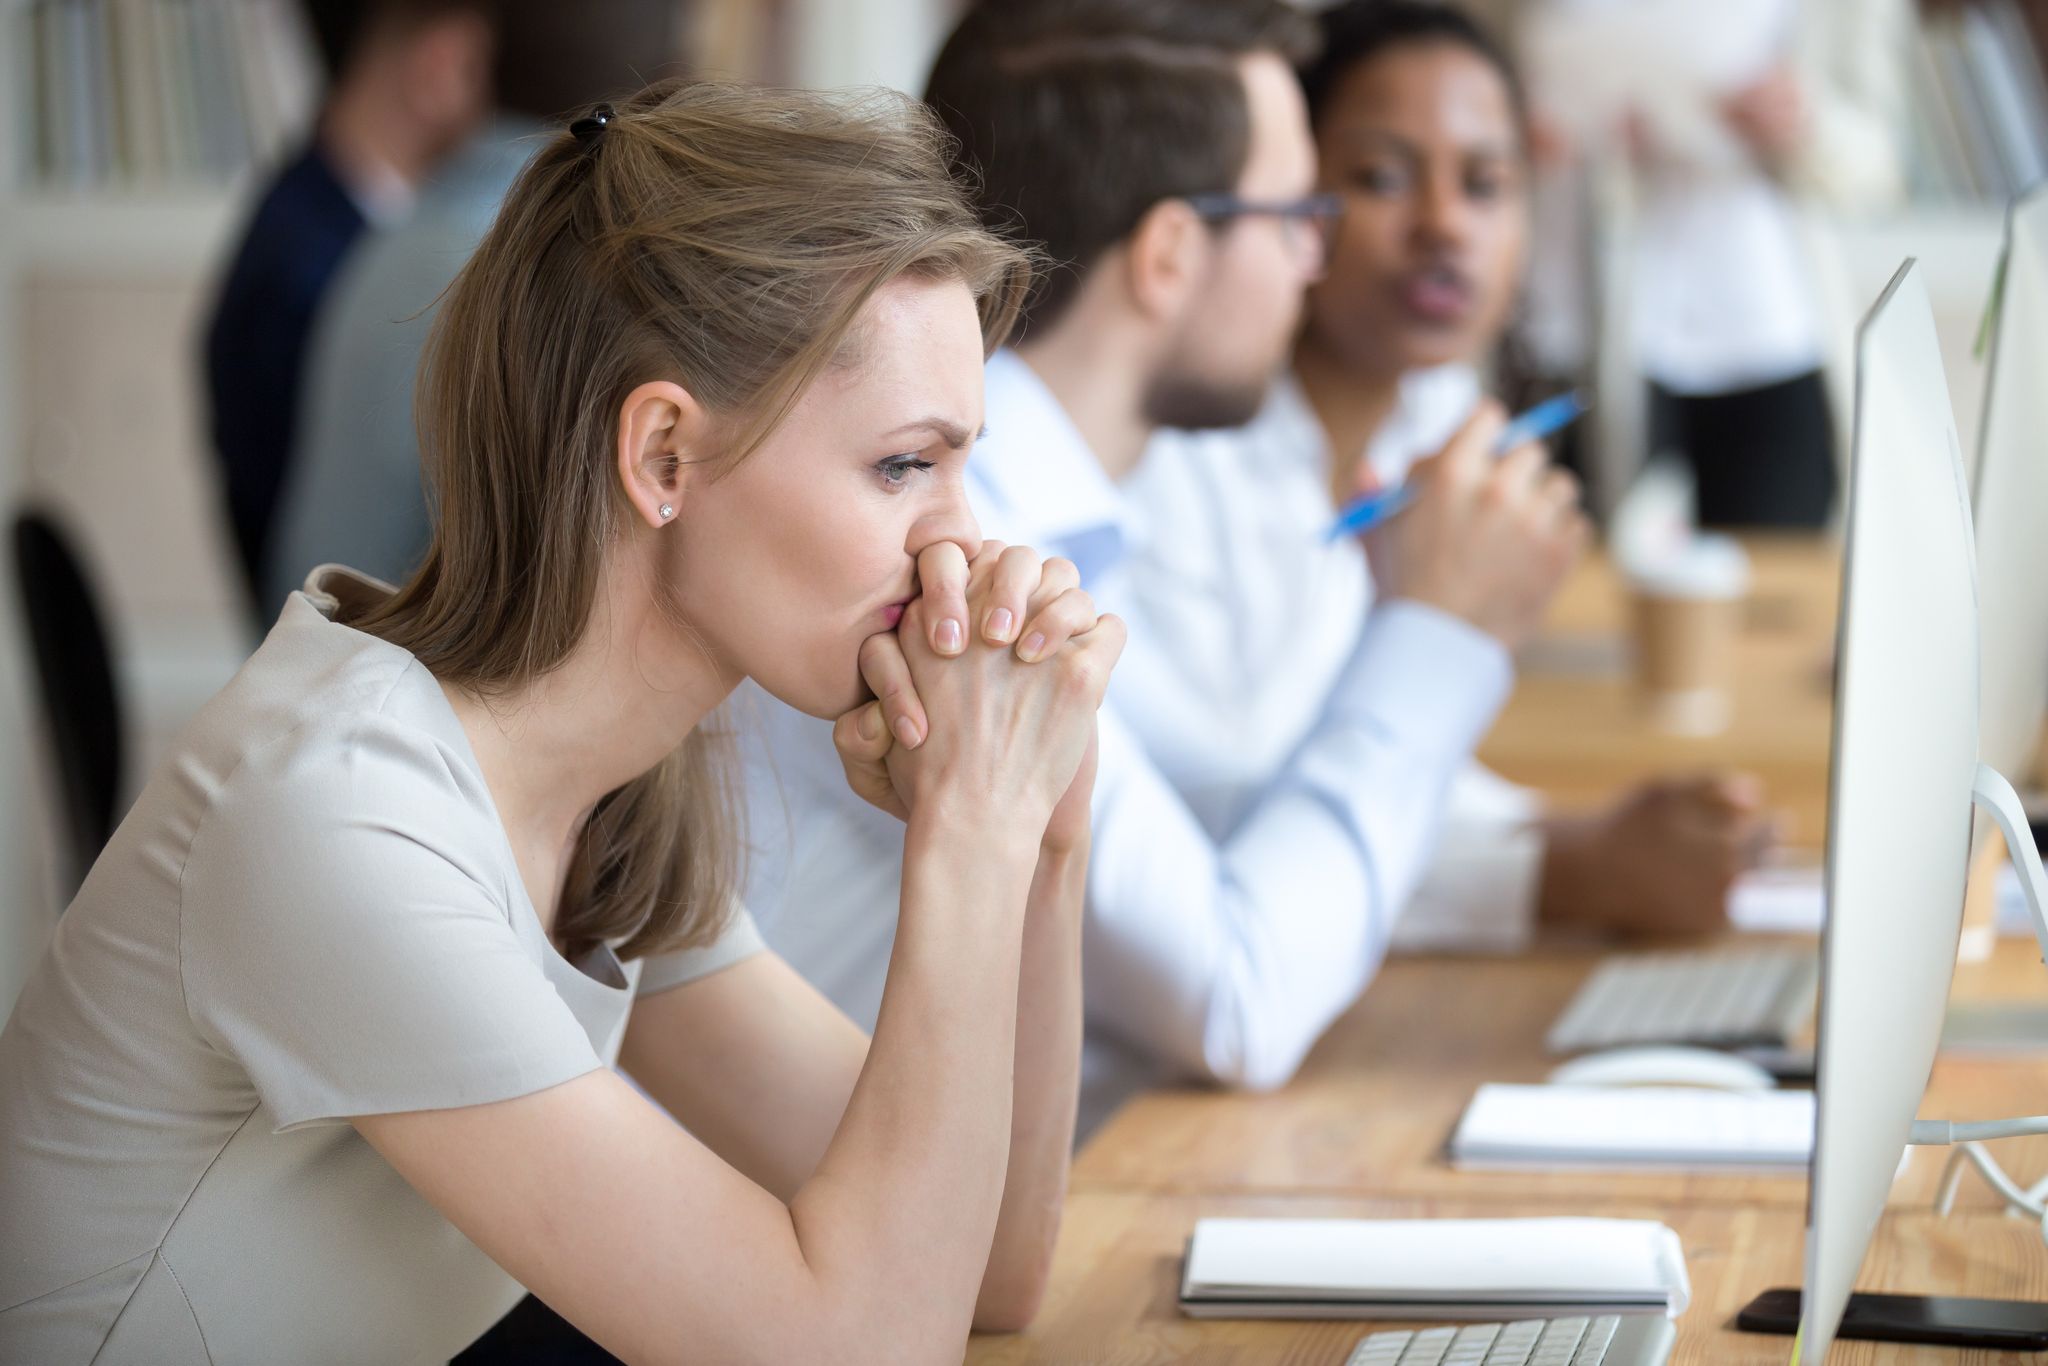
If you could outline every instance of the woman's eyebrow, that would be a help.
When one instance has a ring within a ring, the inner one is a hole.
[[[964,449],[987,434],[985,425],[977,432],[972,432],[964,425],[941,416],[929,416],[909,422],[882,434],[883,440],[920,431],[933,432],[953,450]]]
[[[1427,150],[1421,143],[1390,129],[1364,125],[1354,125],[1338,129],[1337,136],[1347,144],[1356,147],[1375,144],[1390,147],[1405,156],[1415,158],[1424,156]],[[1513,158],[1518,155],[1514,144],[1489,139],[1460,144],[1457,149],[1461,156]]]
[[[1407,155],[1414,155],[1420,152],[1420,145],[1399,133],[1389,129],[1367,125],[1353,125],[1339,129],[1337,135],[1342,142],[1351,145],[1387,145]]]

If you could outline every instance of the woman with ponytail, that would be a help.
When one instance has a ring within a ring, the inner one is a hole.
[[[0,1040],[0,1360],[47,1362],[445,1361],[529,1290],[625,1360],[957,1360],[970,1325],[1018,1327],[1041,1294],[1064,1186],[1079,1040],[1079,923],[1095,711],[1123,636],[1076,588],[1071,565],[980,541],[960,473],[982,421],[981,361],[1006,333],[1029,276],[1026,258],[982,229],[947,176],[940,134],[912,103],[670,84],[591,113],[544,142],[440,308],[416,399],[436,526],[425,564],[397,589],[331,565],[314,573],[238,676],[195,720],[147,785],[63,918]],[[906,820],[904,899],[887,997],[871,1042],[767,952],[734,896],[738,850],[717,712],[745,678],[812,715],[836,718],[856,787]],[[884,769],[860,760],[885,724],[900,737]]]

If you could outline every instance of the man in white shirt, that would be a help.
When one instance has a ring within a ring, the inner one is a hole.
[[[1306,44],[1304,21],[1282,0],[1171,7],[1139,0],[1044,0],[972,10],[940,54],[927,97],[959,139],[961,168],[981,185],[985,217],[1044,243],[1056,263],[1031,301],[1021,342],[987,367],[987,433],[967,471],[984,533],[1071,558],[1098,603],[1115,610],[1122,566],[1139,533],[1119,485],[1159,426],[1232,427],[1256,414],[1296,327],[1302,287],[1322,268],[1324,202],[1312,195],[1316,165],[1300,89],[1287,62]],[[1574,484],[1530,446],[1491,460],[1503,417],[1489,403],[1437,457],[1416,466],[1422,496],[1370,546],[1381,594],[1304,739],[1227,839],[1213,838],[1158,769],[1122,715],[1146,699],[1114,695],[1101,716],[1087,927],[1083,1131],[1130,1089],[1168,1075],[1263,1087],[1285,1082],[1324,1027],[1371,981],[1401,909],[1426,867],[1444,793],[1511,686],[1510,649],[1530,632],[1586,534]],[[887,819],[849,796],[825,728],[756,697],[739,714],[750,735],[750,810],[759,851],[749,898],[772,945],[859,1020],[874,1018],[892,937],[900,838]],[[915,699],[885,684],[877,689],[898,733],[920,734]]]
[[[1154,764],[1213,837],[1228,838],[1321,716],[1327,698],[1373,608],[1373,579],[1355,541],[1325,541],[1319,532],[1333,517],[1326,433],[1292,374],[1276,380],[1264,410],[1246,426],[1215,432],[1161,431],[1122,490],[1146,533],[1130,556],[1118,609],[1134,634],[1111,691]],[[1542,805],[1536,795],[1469,761],[1454,773],[1426,871],[1393,928],[1394,949],[1509,952],[1525,946],[1536,927],[1546,848]],[[1440,449],[1477,407],[1483,393],[1472,369],[1455,363],[1406,375],[1397,405],[1370,447],[1366,463],[1391,486],[1415,459]]]
[[[1121,611],[1131,627],[1115,690],[1149,755],[1212,834],[1225,839],[1313,726],[1371,608],[1373,581],[1358,543],[1320,535],[1361,477],[1391,487],[1470,418],[1483,392],[1473,363],[1496,350],[1522,288],[1528,223],[1526,117],[1515,69],[1488,33],[1455,6],[1431,0],[1342,0],[1319,13],[1323,50],[1301,73],[1326,189],[1343,197],[1346,209],[1324,275],[1311,286],[1290,372],[1273,385],[1262,414],[1240,429],[1158,433],[1123,490],[1154,533],[1133,549]],[[1720,928],[1732,881],[1771,839],[1757,783],[1741,775],[1671,775],[1635,787],[1597,810],[1559,813],[1473,762],[1454,778],[1431,867],[1397,923],[1396,946],[1513,951],[1544,921],[1615,932],[1694,933]]]

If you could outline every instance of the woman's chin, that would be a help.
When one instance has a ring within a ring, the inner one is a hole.
[[[754,682],[772,697],[795,710],[818,719],[834,720],[868,700],[869,696],[856,666],[849,669],[848,676],[835,687],[831,682],[814,676],[800,679],[770,679],[755,674]]]
[[[1466,360],[1480,346],[1470,329],[1461,326],[1445,327],[1411,326],[1397,333],[1401,343],[1400,372],[1404,374],[1417,370],[1432,369]]]

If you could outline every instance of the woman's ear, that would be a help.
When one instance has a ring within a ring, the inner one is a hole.
[[[628,502],[647,525],[659,529],[679,515],[688,484],[687,472],[695,467],[705,426],[703,409],[685,389],[670,381],[651,381],[634,388],[622,403],[618,425],[617,470]]]

